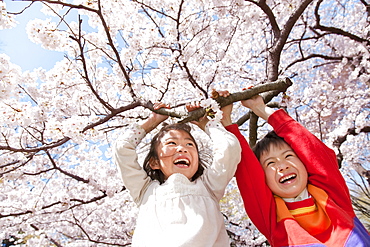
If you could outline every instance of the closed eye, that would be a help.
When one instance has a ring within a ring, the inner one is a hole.
[[[269,166],[274,164],[275,163],[271,161],[267,163],[266,166]]]
[[[291,158],[296,156],[293,154],[288,154],[284,157],[287,158]]]

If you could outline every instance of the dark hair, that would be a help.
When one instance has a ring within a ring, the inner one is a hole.
[[[143,167],[149,177],[153,180],[158,180],[161,184],[165,182],[165,178],[163,172],[159,169],[152,169],[150,165],[152,162],[156,162],[159,160],[158,156],[157,149],[159,142],[164,135],[171,130],[183,131],[187,133],[195,144],[196,148],[199,154],[199,149],[197,144],[194,138],[191,133],[191,127],[186,124],[170,124],[163,127],[152,139],[150,143],[150,148],[148,153],[144,161]],[[202,175],[205,168],[204,162],[200,159],[200,155],[198,155],[198,169],[191,179],[192,182]]]
[[[270,148],[274,146],[274,147],[278,147],[284,144],[287,144],[283,138],[277,135],[274,131],[270,131],[259,141],[257,143],[253,148],[253,151],[259,161],[262,155],[270,151]]]

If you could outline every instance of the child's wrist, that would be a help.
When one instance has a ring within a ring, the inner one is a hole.
[[[254,109],[251,109],[257,116],[267,121],[270,115],[271,116],[275,111],[274,109],[269,107],[265,105],[262,106],[253,108]]]
[[[141,127],[146,131],[144,132],[148,133],[154,129],[160,124],[158,123],[152,119],[148,118],[150,119],[147,119],[143,124],[142,122]]]
[[[264,115],[263,119],[267,121],[268,119],[275,111],[274,109],[267,106],[266,105],[264,111]]]
[[[223,118],[222,120],[221,118],[221,123],[225,128],[225,126],[229,126],[229,125],[233,124],[231,118]]]

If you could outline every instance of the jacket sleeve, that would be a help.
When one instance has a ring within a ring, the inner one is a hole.
[[[264,172],[257,158],[254,154],[246,140],[239,130],[237,125],[234,124],[226,127],[226,129],[235,135],[239,140],[242,150],[242,156],[236,172],[236,179],[244,204],[247,214],[259,231],[269,239],[271,239],[271,229],[274,229],[276,222],[276,210],[274,197],[271,191],[266,184]]]
[[[206,132],[210,137],[212,141],[213,145],[213,159],[212,163],[204,172],[202,179],[210,191],[216,196],[217,200],[219,200],[223,197],[225,189],[227,185],[233,177],[235,173],[237,165],[240,161],[241,153],[241,149],[238,141],[235,136],[227,131],[223,126],[218,125],[216,126],[207,128]]]
[[[269,117],[268,122],[274,129],[276,133],[286,141],[292,148],[305,165],[307,170],[309,183],[314,185],[326,191],[331,199],[346,210],[353,212],[349,191],[345,181],[339,170],[335,152],[329,148],[321,141],[317,137],[311,133],[299,123],[290,117],[284,110],[280,109],[274,113]]]
[[[126,129],[122,134],[117,140],[114,145],[114,150],[113,148],[114,156],[113,155],[114,161],[118,168],[125,186],[129,191],[135,203],[140,204],[141,200],[146,189],[152,181],[150,178],[139,164],[137,155],[136,150],[137,145],[146,134],[144,130],[138,125],[133,125],[130,129]]]

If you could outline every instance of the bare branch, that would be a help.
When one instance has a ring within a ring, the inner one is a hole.
[[[321,19],[319,12],[320,6],[323,1],[324,0],[319,0],[315,8],[315,11],[316,23],[314,27],[316,29],[330,33],[340,35],[348,38],[360,43],[364,43],[367,45],[369,45],[370,44],[370,40],[365,39],[351,33],[345,31],[341,29],[335,27],[323,26],[320,21]],[[368,4],[366,7],[368,12]]]
[[[250,2],[258,6],[267,16],[270,22],[275,38],[275,39],[279,39],[281,33],[280,33],[281,31],[279,27],[273,12],[272,12],[271,8],[267,5],[266,1],[258,1],[246,0],[246,2]]]

